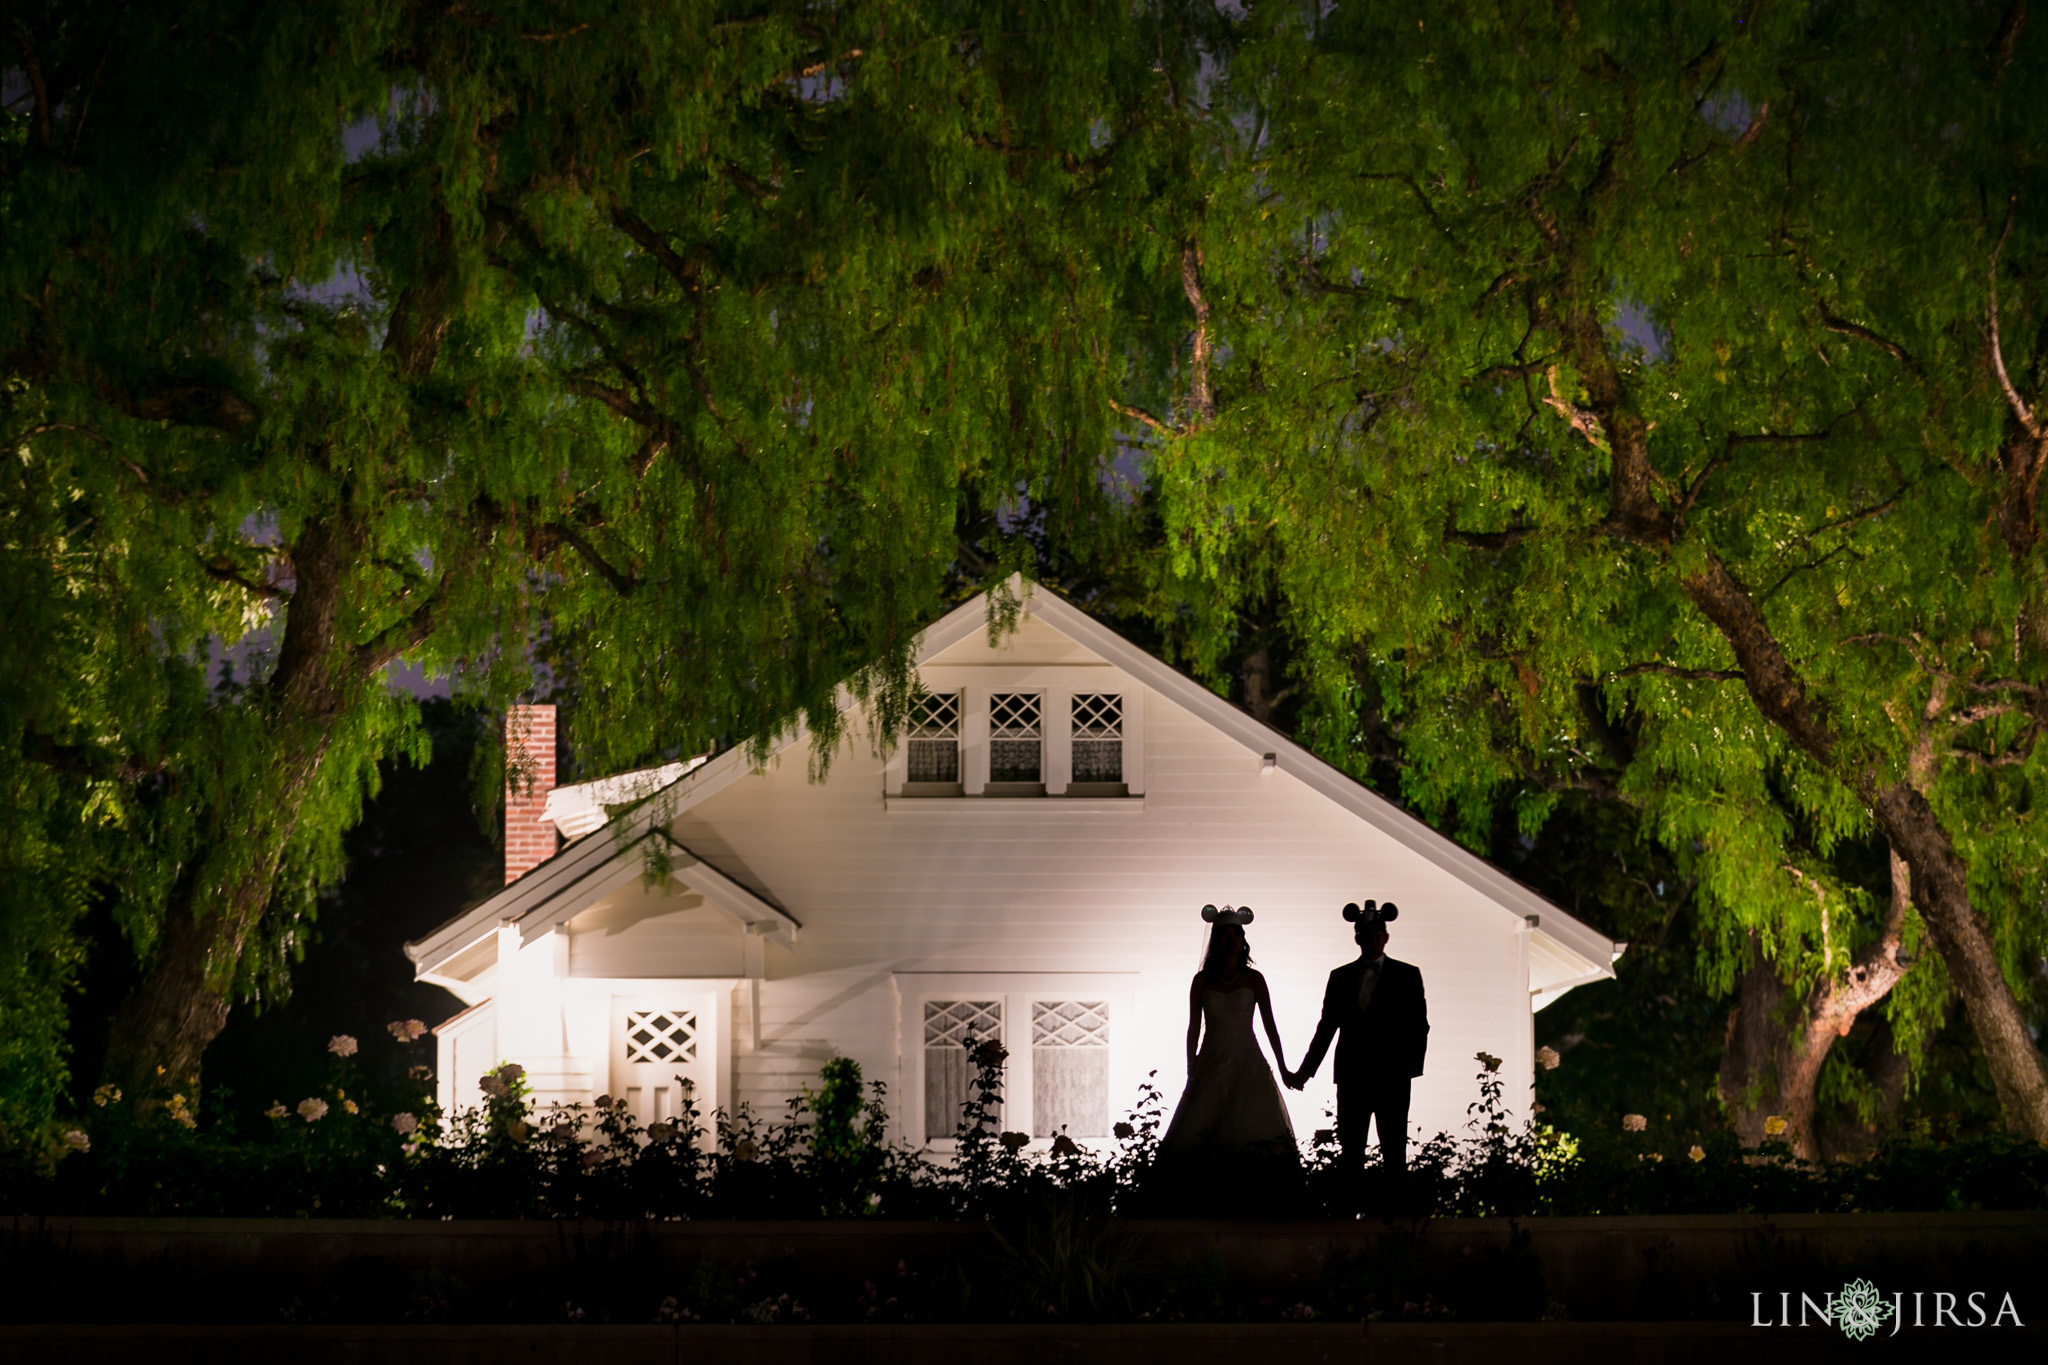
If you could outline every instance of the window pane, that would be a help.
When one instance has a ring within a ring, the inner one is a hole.
[[[990,782],[1042,782],[1041,744],[1037,739],[1025,740],[997,739],[990,742]]]
[[[1072,700],[1072,781],[1079,783],[1119,783],[1123,781],[1121,696],[1117,694],[1076,694]]]
[[[1073,737],[1077,739],[1121,738],[1121,697],[1117,694],[1077,694],[1072,698]]]
[[[963,1122],[963,1109],[968,1097],[968,1071],[965,1047],[956,1046],[949,1048],[927,1048],[925,1058],[925,1133],[928,1141],[956,1136]]]
[[[1042,720],[1040,698],[1036,693],[998,694],[991,696],[990,723],[990,782],[1042,782]]]
[[[1063,1129],[1072,1137],[1098,1138],[1108,1136],[1108,1053],[1106,1049],[1033,1049],[1033,1137],[1052,1137]]]
[[[907,780],[913,782],[938,782],[951,783],[960,781],[958,739],[938,739],[912,738],[907,743]]]
[[[1033,1004],[1033,1136],[1050,1137],[1063,1130],[1074,1137],[1103,1137],[1109,1133],[1108,1102],[1108,1009],[1105,1001],[1041,1001]]]
[[[626,1062],[631,1063],[665,1063],[695,1061],[697,1054],[697,1023],[694,1011],[629,1011],[626,1016]]]
[[[970,1069],[966,1046],[969,1036],[978,1041],[1001,1040],[1002,1012],[1001,1001],[927,1001],[924,1010],[925,1132],[927,1140],[955,1137],[963,1120],[963,1108],[969,1097]]]
[[[1114,783],[1123,781],[1122,758],[1122,740],[1091,740],[1075,739],[1072,744],[1073,782],[1107,782]]]
[[[913,705],[910,720],[910,732],[913,736],[925,738],[959,738],[960,693],[928,694]]]

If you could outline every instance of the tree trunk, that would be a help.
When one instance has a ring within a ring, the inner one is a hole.
[[[269,897],[278,860],[273,854],[261,872],[249,871],[214,910],[189,903],[174,907],[168,915],[142,980],[114,1015],[102,1078],[120,1087],[128,1101],[142,1108],[155,1105],[161,1091],[181,1094],[197,1104],[202,1054],[226,1025],[235,964]]]
[[[118,1086],[133,1105],[153,1104],[157,1090],[173,1091],[196,1097],[201,1052],[225,1025],[229,1006],[224,994],[205,988],[215,935],[197,921],[190,905],[177,905],[169,911],[143,979],[114,1015],[107,1054],[102,1067],[102,1079]]]
[[[1736,1006],[1731,1013],[1718,1084],[1719,1095],[1734,1117],[1737,1133],[1746,1147],[1764,1141],[1769,1118],[1784,1120],[1784,1136],[1796,1155],[1811,1160],[1819,1154],[1815,1123],[1819,1072],[1837,1039],[1847,1035],[1860,1013],[1881,1001],[1908,969],[1898,960],[1905,910],[1911,898],[1910,879],[1905,863],[1895,853],[1890,856],[1892,894],[1880,938],[1841,975],[1825,981],[1787,1013],[1791,992],[1752,938],[1750,964],[1739,979]]]
[[[222,837],[198,869],[188,903],[173,908],[143,980],[115,1016],[103,1073],[138,1105],[150,1105],[163,1087],[196,1098],[201,1056],[226,1023],[239,958],[273,898],[277,873],[340,724],[390,661],[433,629],[439,591],[369,643],[351,639],[349,587],[364,552],[366,529],[347,509],[353,489],[345,487],[332,515],[308,519],[287,551],[293,579],[275,666],[259,704],[264,753],[259,759],[226,744],[221,761],[240,765],[229,773],[216,821]],[[460,296],[450,225],[443,214],[424,271],[399,292],[381,348],[407,381],[429,376]],[[307,457],[327,460],[333,452],[321,446]]]
[[[340,639],[339,629],[347,572],[357,552],[357,538],[346,529],[317,521],[305,527],[290,554],[296,585],[289,603],[277,664],[260,700],[263,756],[238,755],[231,739],[214,760],[238,766],[227,774],[214,824],[222,833],[191,874],[189,894],[172,906],[141,981],[115,1014],[102,1074],[136,1106],[148,1107],[166,1090],[197,1099],[201,1055],[226,1025],[238,962],[272,897],[283,856],[296,830],[300,808],[316,782],[346,698],[363,684],[362,667],[373,661]]]
[[[121,1087],[129,1102],[146,1108],[164,1091],[183,1094],[197,1103],[201,1056],[227,1023],[238,962],[271,900],[283,854],[295,831],[299,809],[315,780],[326,749],[326,729],[286,726],[289,737],[270,749],[270,760],[252,782],[231,797],[237,812],[261,813],[240,822],[226,821],[236,845],[208,850],[192,879],[193,891],[170,909],[141,981],[113,1017],[103,1079]]]
[[[1998,964],[1989,923],[1969,899],[1965,868],[1930,805],[1920,793],[1903,782],[1884,791],[1874,804],[1879,825],[1912,868],[1912,895],[1983,1049],[2008,1131],[2048,1143],[2048,1076],[2017,1001]]]
[[[1681,573],[1680,588],[1731,648],[1746,689],[1764,719],[1868,805],[1893,851],[1910,868],[1913,896],[1975,1029],[1996,1086],[2008,1130],[2048,1144],[2048,1076],[2011,989],[1997,966],[1989,924],[1969,901],[1966,871],[1950,837],[1924,798],[1934,775],[1933,739],[1941,724],[1943,679],[1937,677],[1910,773],[1904,783],[1838,740],[1827,698],[1813,693],[1777,639],[1757,599],[1710,545],[1700,545],[1705,557]],[[1547,403],[1592,444],[1610,455],[1610,503],[1604,532],[1669,557],[1686,533],[1685,510],[1669,511],[1649,453],[1650,424],[1633,402],[1627,373],[1610,352],[1609,331],[1599,312],[1584,301],[1607,296],[1607,282],[1573,249],[1561,262],[1562,283],[1555,300],[1532,301],[1531,323],[1555,329],[1586,393],[1588,406],[1580,409],[1559,390],[1554,368]],[[2028,425],[2003,456],[2008,485],[1998,519],[2015,565],[2030,563],[2037,537],[2035,506],[2048,448],[2036,429]],[[1611,152],[1589,197],[1618,194],[1621,157]],[[1538,214],[1548,236],[1557,228]]]

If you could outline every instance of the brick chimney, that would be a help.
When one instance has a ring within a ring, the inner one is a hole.
[[[556,784],[556,708],[552,705],[513,705],[506,716],[505,878],[508,885],[555,854],[557,847],[557,830],[542,818],[547,796]]]

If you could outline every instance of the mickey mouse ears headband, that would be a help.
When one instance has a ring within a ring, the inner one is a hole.
[[[1206,923],[1244,926],[1253,922],[1254,914],[1250,907],[1232,907],[1227,905],[1220,908],[1212,904],[1202,907],[1201,916]]]
[[[1354,923],[1391,922],[1399,916],[1398,907],[1392,903],[1382,904],[1372,900],[1367,900],[1362,903],[1347,903],[1342,910],[1343,918],[1348,922]]]

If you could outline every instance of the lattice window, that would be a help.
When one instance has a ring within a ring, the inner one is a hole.
[[[1050,1137],[1062,1131],[1076,1137],[1103,1137],[1109,1133],[1108,1103],[1109,1011],[1106,1001],[1038,1001],[1033,1004],[1032,1054],[1033,1136]]]
[[[659,1010],[655,1011],[629,1011],[626,1016],[626,1062],[633,1063],[672,1064],[694,1062],[697,1056],[697,1020],[694,1011]]]
[[[960,781],[959,752],[961,706],[960,693],[928,694],[913,705],[910,721],[910,736],[907,742],[907,780],[911,782],[956,783]]]
[[[1042,782],[1042,721],[1040,696],[1032,693],[999,693],[991,697],[990,724],[990,782]]]
[[[957,1134],[968,1097],[971,1069],[966,1045],[970,1037],[979,1041],[1002,1041],[1002,1001],[926,1001],[924,1011],[925,1131],[928,1139],[951,1138]]]
[[[1079,783],[1119,783],[1124,781],[1121,696],[1116,694],[1078,694],[1073,697],[1072,718],[1072,781]]]

